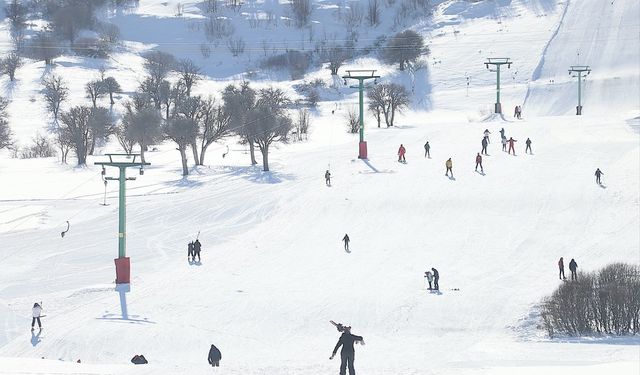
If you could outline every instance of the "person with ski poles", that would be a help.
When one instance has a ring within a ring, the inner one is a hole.
[[[476,165],[475,170],[477,173],[477,169],[479,165],[481,169],[481,173],[485,173],[483,171],[482,161],[482,157],[479,152],[476,157]]]
[[[600,185],[601,185],[601,175],[605,174],[603,173],[598,167],[595,173],[596,179],[596,183]]]
[[[525,143],[526,144],[526,148],[525,152],[526,154],[528,150],[532,155],[531,143],[532,143],[530,139],[528,137]]]
[[[344,243],[344,247],[345,251],[349,252],[349,245],[350,239],[348,235],[349,234],[345,234],[345,235],[342,240]]]
[[[330,170],[326,170],[325,174],[325,178],[326,186],[331,186],[331,182],[330,179],[331,175],[329,171]]]
[[[200,258],[201,244],[200,242],[197,238],[193,244],[193,260],[195,263],[195,258],[197,255],[199,263],[201,260]]]
[[[401,144],[398,151],[398,155],[399,157],[398,162],[402,162],[406,163],[405,155],[406,151],[405,147]]]
[[[430,155],[430,148],[429,141],[427,141],[424,146],[425,150],[425,159],[426,157],[431,158]]]
[[[566,279],[564,271],[564,264],[563,257],[560,257],[559,262],[558,260],[559,274],[559,279],[563,280],[567,280]]]
[[[40,319],[42,315],[42,305],[41,307],[42,302],[38,303],[34,303],[34,305],[32,309],[32,320],[31,329],[33,332],[36,321],[38,324],[38,329],[42,329],[41,321]]]
[[[347,326],[343,328],[343,332],[332,353],[330,360],[334,358],[339,348],[342,347],[340,355],[341,356],[340,375],[346,375],[346,369],[349,368],[349,375],[355,375],[354,362],[355,351],[354,346],[354,342],[359,342],[364,343],[363,337],[351,334],[351,327]]]
[[[450,157],[446,162],[445,164],[446,168],[446,171],[445,176],[448,176],[448,173],[451,172],[451,177],[449,178],[453,178],[452,165],[452,161]]]
[[[439,290],[439,273],[437,269],[433,268],[431,268],[432,273],[433,271],[434,283],[434,290]]]
[[[488,155],[487,151],[487,147],[488,143],[486,136],[482,141],[481,143],[482,147],[481,153],[487,155]]]
[[[514,143],[518,141],[516,140],[514,140],[511,136],[509,140],[508,139],[509,147],[508,153],[510,154],[512,150],[513,152],[514,157],[516,154],[515,155]]]
[[[485,129],[484,133],[484,137],[487,141],[487,143],[490,143],[489,135],[491,134],[489,130],[487,129]]]
[[[433,273],[432,275],[431,271],[426,271],[425,273],[425,277],[429,285],[428,290],[432,290]]]

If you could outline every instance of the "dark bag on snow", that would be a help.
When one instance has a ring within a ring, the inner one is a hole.
[[[148,362],[144,356],[142,355],[135,355],[131,360],[132,363],[137,364],[147,364]]]

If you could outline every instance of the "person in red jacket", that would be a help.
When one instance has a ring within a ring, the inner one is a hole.
[[[398,160],[399,162],[403,162],[406,163],[405,155],[406,151],[406,150],[402,144],[401,144],[399,149],[398,152],[399,159]]]
[[[476,165],[475,170],[477,173],[477,169],[479,165],[481,169],[481,173],[485,173],[483,171],[482,161],[482,157],[479,152],[476,157]]]
[[[514,141],[515,142],[517,142],[517,140],[514,140],[511,136],[508,141],[507,141],[509,145],[508,153],[510,154],[512,150],[515,157]]]
[[[564,266],[563,257],[560,257],[559,262],[558,260],[559,274],[559,278],[562,280],[566,280],[566,278],[564,272]]]

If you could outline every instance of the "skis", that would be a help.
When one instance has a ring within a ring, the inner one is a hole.
[[[337,323],[332,320],[330,320],[330,323],[334,325],[337,329],[340,332],[344,332],[344,325],[340,323]]]

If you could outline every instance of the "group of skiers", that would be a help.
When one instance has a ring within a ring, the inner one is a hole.
[[[520,105],[516,105],[514,111],[514,117],[518,118],[516,119],[521,119],[522,111],[522,109]]]
[[[572,258],[569,264],[569,269],[571,272],[571,280],[573,281],[577,281],[577,270],[578,266],[575,260]],[[566,280],[565,274],[564,271],[564,262],[563,257],[560,257],[559,262],[558,260],[559,274],[559,279],[562,280]]]
[[[201,249],[201,244],[200,242],[197,238],[196,240],[189,243],[188,246],[188,261],[191,262],[196,262],[196,256],[198,257],[197,262],[201,261],[200,255]]]
[[[439,273],[437,269],[433,268],[431,268],[431,270],[425,272],[425,276],[424,276],[429,285],[428,290],[433,290],[438,291],[439,289]],[[432,284],[433,281],[433,286]]]

